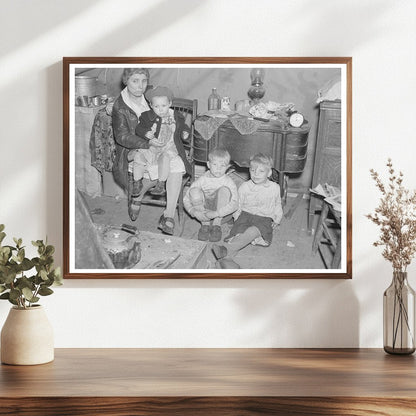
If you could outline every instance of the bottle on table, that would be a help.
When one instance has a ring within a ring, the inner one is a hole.
[[[213,88],[211,93],[208,98],[208,110],[217,110],[221,108],[221,98],[217,92],[216,88]]]

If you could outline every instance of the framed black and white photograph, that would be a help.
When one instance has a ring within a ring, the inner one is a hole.
[[[64,278],[263,278],[352,278],[351,136],[352,96],[351,76],[352,59],[347,57],[283,58],[178,58],[118,58],[77,57],[63,59],[64,179]]]

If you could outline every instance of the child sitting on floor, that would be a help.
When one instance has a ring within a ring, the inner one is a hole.
[[[217,265],[221,268],[233,269],[240,267],[233,259],[241,249],[247,246],[248,244],[259,245],[266,247],[272,243],[273,229],[280,223],[283,213],[281,204],[280,189],[277,183],[268,180],[272,173],[272,158],[260,153],[253,156],[250,160],[250,179],[242,184],[238,189],[239,201],[239,208],[234,216],[236,219],[228,237],[223,240],[228,244],[220,245],[214,244],[212,248],[214,254],[217,259]]]
[[[238,195],[237,188],[234,181],[225,173],[230,165],[230,154],[226,149],[218,148],[209,152],[207,165],[208,171],[192,183],[184,198],[184,207],[192,217],[194,217],[201,223],[201,227],[198,233],[198,239],[204,241],[219,242],[222,238],[221,225],[223,218],[235,212],[238,207]]]
[[[151,110],[142,113],[135,131],[138,136],[143,137],[149,140],[149,149],[138,149],[134,151],[133,160],[133,177],[135,182],[141,181],[146,170],[151,180],[158,179],[156,186],[151,192],[154,195],[164,195],[166,191],[165,185],[171,169],[180,169],[183,164],[175,142],[178,140],[186,140],[189,136],[190,130],[178,112],[170,108],[172,104],[173,94],[169,88],[165,87],[157,87],[148,91],[145,95],[150,102]]]

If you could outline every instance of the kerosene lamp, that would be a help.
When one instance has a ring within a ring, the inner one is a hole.
[[[265,94],[265,88],[263,87],[263,83],[265,74],[265,70],[262,68],[253,68],[250,73],[251,82],[251,86],[247,93],[251,100],[252,100],[253,104],[257,104]]]

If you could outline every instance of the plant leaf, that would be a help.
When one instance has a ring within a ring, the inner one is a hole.
[[[31,289],[27,287],[24,287],[22,290],[22,292],[25,298],[30,302],[32,302],[31,300],[34,296],[33,297],[33,293]]]
[[[13,237],[13,239],[15,243],[17,248],[20,248],[22,244],[22,240],[21,238],[17,238]]]
[[[21,267],[22,271],[26,271],[31,270],[34,266],[33,262],[29,259],[25,257],[22,261],[21,263]]]
[[[56,267],[52,272],[53,275],[54,285],[63,285],[63,280],[61,272],[61,268],[60,267]]]
[[[34,283],[25,276],[22,276],[22,277],[18,279],[17,287],[22,290],[24,289],[22,288],[28,288],[32,291],[35,290],[36,287]]]
[[[17,257],[20,264],[24,259],[25,257],[25,250],[22,248],[20,248],[17,254]]]
[[[50,295],[54,293],[53,290],[48,287],[44,286],[42,286],[38,292],[38,294],[42,296],[46,296]]]
[[[52,256],[54,254],[55,250],[54,246],[50,245],[48,245],[46,246],[45,255],[48,256]]]
[[[4,274],[0,274],[0,280],[2,284],[12,284],[16,276],[16,273],[12,270],[8,269]]]
[[[55,292],[49,287],[54,284],[58,285],[62,284],[62,279],[60,267],[54,268],[54,259],[55,247],[42,240],[38,240],[32,241],[33,246],[37,247],[38,256],[30,259],[25,256],[25,251],[22,238],[12,238],[16,246],[8,245],[1,246],[1,243],[6,236],[4,232],[4,225],[0,223],[0,299],[7,299],[13,304],[21,307],[28,302],[33,303],[37,302],[41,296],[48,296]],[[37,269],[34,274],[32,270],[32,276],[28,277],[25,273],[33,269]],[[34,293],[40,294],[35,296]]]
[[[17,300],[21,295],[22,294],[20,290],[16,288],[14,288],[10,290],[10,300],[14,300],[17,301]]]
[[[3,299],[7,300],[14,305],[18,305],[17,301],[12,299],[10,299],[10,292],[5,292],[7,293],[3,293],[0,295],[0,299]]]
[[[41,270],[40,270],[39,274],[43,281],[44,281],[48,280],[48,276],[47,272],[43,269]]]

